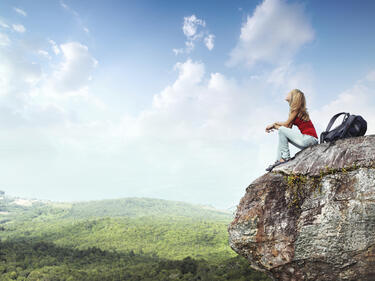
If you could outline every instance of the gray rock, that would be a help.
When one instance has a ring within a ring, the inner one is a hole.
[[[329,148],[327,143],[311,146],[299,152],[289,161],[276,167],[272,171],[261,176],[249,185],[237,208],[234,219],[228,226],[229,244],[234,251],[247,258],[253,268],[265,272],[274,280],[375,280],[375,135],[339,139]]]

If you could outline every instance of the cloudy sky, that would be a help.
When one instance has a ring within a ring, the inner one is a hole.
[[[224,209],[236,206],[250,183],[264,173],[267,166],[276,160],[277,131],[267,134],[264,127],[276,121],[286,121],[289,109],[285,97],[290,90],[297,87],[305,93],[310,116],[319,136],[335,113],[344,111],[363,116],[368,123],[367,134],[375,134],[375,38],[373,30],[375,23],[375,1],[299,1],[295,0],[233,1],[208,0],[204,1],[121,1],[61,0],[42,1],[1,0],[0,8],[0,189],[13,196],[64,201],[90,200],[129,197],[150,197],[205,204]],[[299,150],[291,145],[291,157]]]

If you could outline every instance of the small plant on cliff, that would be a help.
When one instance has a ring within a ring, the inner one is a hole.
[[[302,201],[305,196],[304,191],[305,193],[305,189],[304,187],[306,184],[308,179],[306,176],[294,174],[290,174],[290,175],[284,177],[287,183],[289,190],[291,194],[291,198],[289,203],[288,206],[289,207],[295,206],[296,208],[300,208],[302,204]]]
[[[284,178],[286,182],[291,195],[288,207],[293,207],[300,208],[306,195],[312,191],[314,192],[319,191],[321,194],[322,179],[324,174],[322,171],[318,177],[314,176],[307,176],[300,174],[295,174],[285,175]]]
[[[373,161],[365,166],[357,166],[356,162],[352,164],[352,165],[340,168],[333,168],[326,166],[319,171],[319,176],[312,176],[300,174],[287,174],[286,176],[284,172],[273,171],[274,175],[278,173],[284,174],[284,178],[286,182],[291,195],[290,201],[288,207],[296,206],[296,208],[300,208],[302,204],[304,199],[308,193],[318,191],[321,195],[322,189],[322,180],[324,176],[332,174],[341,173],[347,174],[349,172],[357,169],[366,167],[375,169],[375,161]]]

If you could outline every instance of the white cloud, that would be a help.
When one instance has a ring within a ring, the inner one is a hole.
[[[127,137],[135,137],[143,136],[167,139],[175,139],[188,141],[199,139],[211,142],[228,140],[248,141],[256,139],[263,135],[263,127],[278,116],[277,110],[266,105],[262,104],[262,94],[268,91],[267,87],[274,87],[271,83],[261,80],[246,81],[242,84],[235,80],[226,77],[220,73],[211,73],[207,79],[203,62],[193,62],[190,58],[183,62],[175,63],[174,69],[179,71],[179,75],[175,82],[153,97],[152,108],[141,112],[137,117],[132,118],[126,116],[124,126],[133,129],[126,130]],[[131,136],[132,131],[135,135]]]
[[[0,82],[1,94],[0,98],[1,102],[1,106],[0,127],[12,130],[31,126],[37,117],[42,124],[48,123],[55,119],[52,115],[48,104],[44,104],[36,103],[29,94],[31,90],[40,82],[43,76],[41,66],[29,60],[25,59],[26,55],[18,48],[12,48],[10,49],[0,49],[0,58],[1,62],[0,69]]]
[[[26,30],[26,28],[21,24],[12,24],[12,28],[16,31],[20,33],[24,33]]]
[[[54,41],[50,39],[47,41],[50,43],[55,54],[58,55],[60,52],[60,50],[55,41]]]
[[[72,14],[73,14],[74,17],[83,31],[87,34],[89,34],[89,30],[84,24],[78,12],[73,9],[61,0],[60,0],[60,4],[64,9]]]
[[[19,8],[15,7],[14,6],[14,10],[19,14],[26,17],[27,15],[27,13],[23,10]]]
[[[69,6],[67,5],[62,1],[60,1],[60,4],[64,9],[69,10]]]
[[[185,42],[186,47],[185,51],[188,53],[189,53],[193,50],[195,45],[194,42],[195,41],[190,40]]]
[[[208,34],[208,30],[205,28],[206,24],[204,20],[197,18],[194,14],[188,17],[184,17],[184,20],[182,29],[187,39],[185,42],[185,49],[181,48],[177,49],[175,48],[171,50],[177,55],[184,53],[189,53],[193,50],[195,46],[195,42],[200,40],[206,35],[204,39],[207,48],[210,50],[214,47],[213,42],[214,34]]]
[[[12,44],[12,48],[0,48],[0,102],[1,106],[0,127],[10,128],[49,128],[56,126],[65,126],[70,123],[83,122],[82,119],[91,118],[93,113],[107,109],[106,103],[90,93],[90,82],[93,78],[93,72],[99,62],[90,54],[88,47],[78,42],[68,42],[59,46],[51,39],[47,39],[52,48],[52,53],[63,55],[48,62],[35,60],[35,54],[51,60],[50,52],[40,48],[44,43],[35,41],[33,45],[28,45],[27,41],[19,40],[11,41],[6,34],[0,33],[0,40],[2,47]]]
[[[243,23],[240,36],[239,41],[230,54],[230,59],[226,62],[227,66],[232,66],[243,63],[250,67],[259,62],[265,62],[275,64],[281,64],[291,59],[301,46],[313,40],[315,35],[314,31],[308,20],[308,16],[305,14],[303,4],[299,3],[288,3],[284,0],[265,0],[257,6],[252,16],[247,16],[247,21]]]
[[[184,17],[183,31],[185,35],[189,38],[196,36],[197,28],[200,26],[205,27],[205,21],[201,19],[198,19],[194,14],[189,17]]]
[[[56,71],[55,70],[51,79],[50,83],[52,83],[55,91],[59,92],[71,92],[78,91],[87,84],[91,73],[98,63],[98,61],[92,57],[88,51],[88,47],[77,42],[68,42],[70,43],[61,44],[60,48],[62,51],[63,56],[63,60]]]
[[[204,65],[201,63],[193,63],[190,59],[183,63],[175,63],[174,69],[179,71],[179,77],[173,85],[166,88],[159,94],[155,95],[153,99],[153,106],[156,108],[168,108],[171,104],[175,103],[184,102],[183,96],[187,97],[192,94],[189,90],[196,84],[200,82],[204,74]]]
[[[79,18],[79,16],[77,12],[61,0],[60,1],[61,8],[62,7],[66,10],[72,13],[75,17]]]
[[[184,51],[182,48],[178,49],[173,48],[172,50],[175,54],[176,55],[183,53]]]
[[[49,128],[41,131],[40,141],[35,136],[27,142],[48,144],[49,165],[44,164],[46,170],[51,169],[53,177],[49,181],[45,178],[44,186],[49,186],[58,179],[72,191],[77,183],[87,192],[88,188],[97,192],[97,197],[112,194],[111,196],[153,196],[157,195],[170,199],[196,201],[197,194],[203,194],[199,200],[213,202],[224,207],[229,202],[236,202],[249,182],[259,176],[269,164],[275,160],[278,137],[275,133],[265,134],[265,126],[277,120],[282,121],[287,117],[288,105],[284,100],[286,89],[301,79],[313,85],[313,79],[309,77],[311,69],[306,66],[295,65],[291,63],[240,81],[217,72],[207,73],[203,62],[188,60],[175,63],[174,70],[178,72],[177,79],[154,96],[150,107],[133,116],[124,114],[120,123],[114,120],[99,117],[97,110],[101,110],[101,101],[90,95],[88,81],[97,64],[86,46],[78,42],[69,42],[61,45],[62,56],[58,57],[61,61],[52,68],[56,71],[50,73],[38,72],[36,67],[33,72],[32,63],[26,68],[31,73],[20,76],[13,60],[13,66],[0,71],[0,77],[13,75],[7,86],[14,87],[15,79],[24,80],[24,76],[35,76],[34,91],[13,91],[19,98],[8,99],[2,106],[3,126],[15,127],[20,123],[29,128]],[[367,86],[352,88],[350,98],[342,96],[338,105],[331,101],[332,108],[344,108],[344,104],[358,103],[356,107],[361,108],[366,104],[369,112],[374,105],[369,102],[371,90],[369,81]],[[314,124],[327,123],[332,112],[323,107],[320,112],[310,111]],[[40,151],[38,151],[32,160],[41,161]],[[115,193],[115,186],[121,186],[122,194]],[[25,179],[34,179],[23,170]],[[372,119],[361,110],[366,121]],[[317,117],[325,114],[329,117],[321,120]],[[55,171],[50,167],[57,167],[65,172]],[[298,150],[290,146],[291,155]],[[354,97],[363,98],[363,102],[355,101]],[[101,191],[105,182],[108,189]],[[31,93],[25,97],[20,92]],[[272,95],[280,101],[269,99]],[[18,147],[24,147],[25,143],[20,143]],[[231,197],[226,196],[231,189]],[[95,106],[88,109],[88,104]],[[366,93],[361,96],[356,93]],[[214,189],[216,196],[212,197]]]
[[[51,59],[51,57],[47,51],[43,50],[38,50],[38,54],[48,59]]]
[[[11,96],[16,98],[25,96],[25,90],[29,89],[30,85],[34,83],[40,79],[41,75],[41,69],[39,65],[32,62],[25,60],[19,58],[23,58],[23,54],[21,54],[12,48],[7,49],[0,49],[0,59],[1,63],[0,72],[1,80],[0,78],[1,88],[1,96]]]
[[[231,187],[233,196],[230,200],[240,197],[244,186],[248,184],[249,178],[255,178],[276,158],[277,135],[264,132],[267,125],[288,116],[288,104],[284,102],[284,111],[278,102],[270,104],[269,95],[276,85],[267,81],[268,74],[257,78],[239,81],[217,72],[206,73],[204,62],[188,60],[176,63],[174,69],[179,72],[177,79],[153,97],[152,105],[135,116],[124,115],[119,127],[114,126],[111,135],[123,140],[127,147],[131,145],[131,150],[149,174],[168,178],[169,188],[164,187],[164,181],[159,179],[157,185],[153,184],[149,194],[163,194],[170,198],[176,193],[176,198],[184,193],[184,198],[189,198],[203,189],[215,188],[221,195]],[[193,182],[180,180],[182,178],[195,179]],[[216,199],[222,205],[223,199]],[[262,155],[263,150],[268,153]],[[259,145],[263,145],[262,151]],[[190,190],[188,195],[186,189]]]
[[[63,55],[58,63],[50,64],[52,71],[44,69],[42,64],[36,63],[29,59],[31,54],[36,54],[51,59],[48,52],[40,49],[35,50],[28,48],[7,48],[0,49],[0,70],[1,106],[0,127],[13,128],[23,128],[63,126],[71,122],[80,122],[81,111],[90,111],[91,105],[97,110],[106,109],[106,105],[99,99],[91,94],[88,85],[93,71],[99,62],[89,54],[88,47],[77,42],[70,42],[60,45]],[[54,40],[49,40],[55,50],[59,50]]]
[[[214,37],[216,37],[212,34],[209,34],[209,35],[205,37],[204,41],[206,46],[209,50],[212,50],[214,47]]]
[[[101,101],[89,94],[88,81],[97,64],[86,46],[77,42],[60,44],[62,56],[55,58],[61,62],[53,65],[53,72],[46,73],[42,66],[35,66],[30,62],[23,67],[29,70],[22,75],[16,57],[22,55],[15,53],[12,57],[4,53],[9,62],[4,70],[0,72],[0,77],[12,75],[5,86],[0,85],[1,89],[8,88],[8,99],[2,99],[0,125],[10,130],[21,127],[14,149],[23,148],[19,156],[12,155],[12,159],[23,156],[22,163],[27,162],[25,155],[31,155],[29,161],[35,165],[35,169],[51,172],[51,178],[44,177],[43,189],[38,189],[40,194],[47,194],[51,184],[59,182],[72,192],[77,184],[84,189],[96,190],[99,196],[114,194],[113,189],[118,186],[127,187],[120,196],[140,195],[151,196],[159,195],[170,199],[196,201],[197,194],[206,194],[201,199],[203,204],[208,198],[217,204],[226,205],[229,200],[237,201],[252,175],[256,175],[268,164],[266,156],[274,158],[272,154],[258,158],[258,143],[271,143],[272,137],[264,133],[264,126],[278,119],[282,111],[277,105],[273,106],[263,100],[264,93],[269,93],[275,84],[264,80],[267,75],[241,82],[217,72],[206,73],[204,62],[189,60],[176,63],[174,68],[178,73],[177,79],[154,96],[151,106],[134,116],[124,114],[121,123],[99,116]],[[41,185],[37,178],[25,169],[20,171],[31,187],[36,188]],[[223,194],[227,194],[228,189],[232,190],[231,197],[226,196],[223,203]],[[34,77],[34,82],[24,82],[28,76]],[[109,188],[101,194],[104,181]],[[27,141],[21,141],[23,135],[28,135]],[[14,131],[3,136],[16,136]],[[14,177],[9,177],[7,182],[14,181]],[[15,143],[10,137],[8,143]],[[59,191],[60,186],[52,185]],[[214,189],[216,196],[212,197]]]
[[[2,33],[0,33],[0,46],[9,46],[11,42],[9,38],[6,34]]]
[[[9,25],[5,23],[5,22],[0,19],[0,26],[3,28],[9,28]]]

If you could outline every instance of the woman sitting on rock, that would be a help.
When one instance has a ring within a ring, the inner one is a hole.
[[[271,171],[276,166],[290,160],[289,142],[301,149],[305,148],[312,145],[318,144],[318,137],[315,129],[309,117],[306,107],[306,100],[304,94],[298,89],[294,89],[290,91],[285,99],[289,104],[290,108],[288,121],[284,122],[276,122],[266,127],[266,132],[268,133],[274,129],[278,129],[279,140],[278,145],[276,162],[268,167],[265,171]],[[299,131],[292,130],[292,125],[298,125]]]

